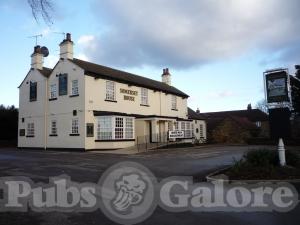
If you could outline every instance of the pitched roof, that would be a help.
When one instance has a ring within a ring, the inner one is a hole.
[[[268,115],[260,110],[258,109],[252,109],[250,110],[243,110],[227,111],[215,112],[201,113],[201,115],[202,115],[208,119],[215,118],[224,118],[229,116],[246,118],[250,121],[252,122],[261,121],[268,121]]]
[[[190,108],[188,106],[188,118],[190,119],[201,120],[205,120],[206,117],[202,114],[196,112]]]
[[[46,77],[49,77],[52,71],[52,69],[45,67],[44,66],[42,70],[38,70]]]
[[[71,61],[78,66],[85,70],[85,74],[96,78],[101,78],[118,81],[123,83],[130,84],[147,88],[154,90],[161,91],[179,96],[186,98],[189,97],[188,95],[174,87],[161,82],[144,77],[115,69],[100,65],[85,61],[74,58],[75,59],[69,60]]]

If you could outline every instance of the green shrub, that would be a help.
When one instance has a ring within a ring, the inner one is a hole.
[[[250,151],[245,154],[242,159],[243,163],[245,163],[249,166],[260,167],[274,167],[279,166],[279,160],[278,151],[274,150],[260,149],[261,150],[256,150]],[[286,157],[286,162],[288,166],[292,166],[295,167],[299,166],[300,162],[300,160],[299,155],[295,152],[288,150],[285,151]]]

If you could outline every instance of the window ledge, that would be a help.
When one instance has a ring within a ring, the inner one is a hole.
[[[170,110],[177,111],[178,111],[178,109],[172,109]]]
[[[80,136],[80,134],[69,134],[69,136]]]
[[[31,99],[28,101],[33,102],[37,101],[37,99]]]
[[[80,95],[78,94],[76,95],[71,95],[68,97],[76,97]]]
[[[56,134],[51,134],[48,136],[52,137],[59,136]]]
[[[36,136],[33,135],[28,135],[25,137],[32,138]]]
[[[95,142],[122,142],[131,141],[135,141],[135,139],[111,139],[109,140],[95,140]]]
[[[117,102],[118,101],[114,100],[105,99],[105,101],[117,103]]]
[[[53,101],[58,99],[57,98],[50,98],[49,101]]]
[[[140,104],[140,106],[150,107],[150,105],[148,104]]]

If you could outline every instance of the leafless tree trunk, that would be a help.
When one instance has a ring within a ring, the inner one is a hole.
[[[53,10],[53,5],[52,0],[27,0],[28,3],[31,8],[34,19],[38,22],[38,21],[40,17],[44,20],[46,24],[50,25],[53,24],[51,14]]]

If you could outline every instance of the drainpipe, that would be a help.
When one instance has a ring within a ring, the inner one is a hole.
[[[48,149],[47,148],[47,132],[48,134],[47,129],[48,131],[47,126],[47,116],[48,100],[48,80],[46,77],[45,82],[46,87],[45,90],[45,94],[44,109],[44,150]]]

